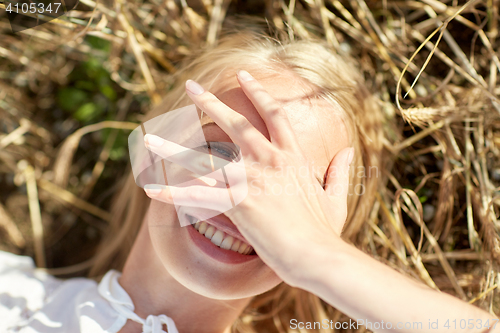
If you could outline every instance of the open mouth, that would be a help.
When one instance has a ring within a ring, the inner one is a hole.
[[[193,216],[186,214],[187,217],[190,222],[191,226],[201,234],[211,241],[216,246],[223,249],[228,250],[239,253],[245,255],[256,255],[256,253],[253,248],[253,247],[237,238],[233,237],[218,229],[214,226],[210,224],[205,221],[201,221]]]

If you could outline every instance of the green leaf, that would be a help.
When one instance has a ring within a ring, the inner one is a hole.
[[[105,85],[100,88],[101,93],[107,97],[110,101],[114,101],[116,98],[116,93],[110,85]]]
[[[80,80],[75,82],[75,87],[79,89],[84,90],[91,92],[95,91],[96,85],[93,81]]]
[[[85,39],[92,48],[101,50],[107,52],[111,51],[110,50],[111,42],[104,39],[99,38],[99,37],[88,35],[86,35]]]
[[[58,103],[61,108],[67,111],[73,111],[80,107],[87,99],[88,101],[88,96],[86,92],[76,88],[70,87],[66,87],[68,88],[64,88],[58,92]]]
[[[83,105],[73,114],[74,118],[78,120],[83,122],[87,122],[91,120],[95,117],[100,113],[98,108],[97,107],[94,103],[87,103]]]
[[[118,160],[125,156],[126,152],[126,149],[123,147],[116,147],[118,148],[113,148],[110,152],[109,158],[114,161]]]

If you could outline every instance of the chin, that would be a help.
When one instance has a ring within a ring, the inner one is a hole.
[[[184,267],[171,267],[166,267],[174,278],[185,287],[193,292],[205,297],[212,299],[223,300],[232,300],[248,298],[261,294],[271,289],[283,281],[269,268],[265,271],[252,272],[251,270],[231,273],[218,271],[212,269],[208,270],[203,267],[196,267],[190,271]]]
[[[149,217],[150,235],[154,250],[168,273],[179,283],[186,288],[198,294],[211,299],[225,300],[249,298],[264,293],[282,282],[272,269],[265,265],[255,252],[243,245],[236,250],[236,240],[241,240],[238,244],[245,244],[244,239],[228,222],[218,217],[209,221],[196,221],[195,217],[189,216],[193,224],[181,227],[173,206],[169,205],[169,212],[165,211],[166,206],[162,205],[162,212],[154,210],[156,205],[151,205]],[[233,239],[232,245],[230,243],[231,239],[224,241],[230,234]],[[208,222],[204,229],[199,226],[204,222]],[[212,241],[213,236],[217,238]],[[208,230],[211,226],[213,230]]]

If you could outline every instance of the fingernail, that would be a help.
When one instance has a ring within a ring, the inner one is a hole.
[[[196,82],[192,80],[187,80],[186,83],[186,89],[190,92],[195,95],[199,95],[203,93],[205,91],[201,85],[200,85]]]
[[[158,147],[162,146],[164,144],[164,140],[161,138],[155,135],[150,134],[146,134],[145,137],[145,141],[149,146]]]
[[[237,73],[239,78],[243,81],[249,81],[253,79],[253,78],[248,72],[244,70],[241,70]]]
[[[157,194],[161,193],[162,189],[159,185],[151,184],[146,184],[144,188],[145,192],[149,195],[154,196],[159,195]]]
[[[347,165],[349,166],[351,163],[353,159],[354,155],[354,149],[355,148],[351,147],[347,157]]]

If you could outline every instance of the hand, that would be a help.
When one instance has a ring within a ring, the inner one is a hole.
[[[238,80],[244,92],[259,113],[266,125],[270,136],[270,141],[263,135],[243,116],[231,109],[192,80],[186,83],[187,93],[196,105],[210,116],[241,150],[249,191],[245,199],[233,208],[224,212],[253,247],[259,257],[281,277],[285,282],[294,283],[301,264],[307,253],[322,246],[340,240],[340,234],[346,219],[347,211],[348,168],[353,156],[353,148],[345,148],[338,152],[329,165],[324,190],[313,174],[312,167],[301,150],[284,109],[264,89],[261,84],[241,70],[238,74]],[[220,211],[219,194],[227,189],[207,186],[173,187],[168,186],[159,193],[145,192],[153,199],[173,204],[173,192],[176,204],[197,206]],[[148,146],[152,151],[167,159],[179,151],[179,146],[166,141],[160,145]],[[204,174],[190,166],[185,159],[173,161],[199,174]],[[226,171],[236,176],[237,171],[230,168]],[[199,158],[199,153],[193,153],[193,157]],[[238,186],[233,186],[231,190],[238,190]],[[163,140],[157,136],[154,140]]]

